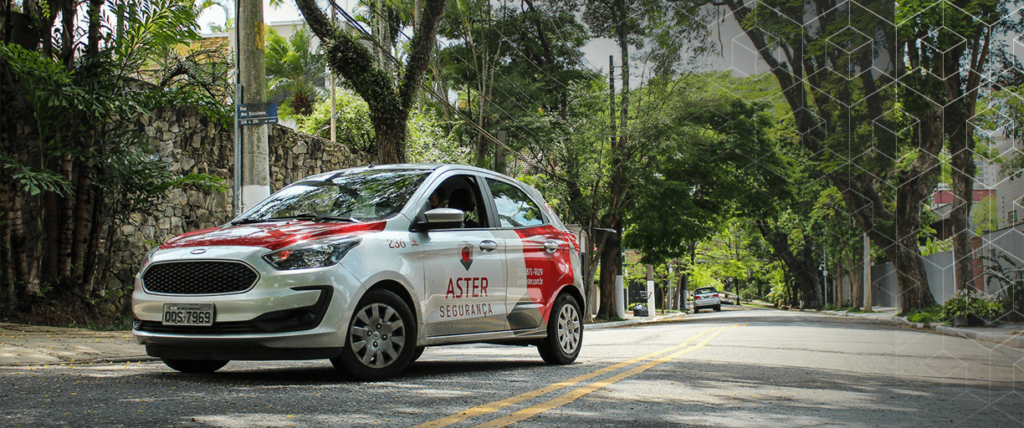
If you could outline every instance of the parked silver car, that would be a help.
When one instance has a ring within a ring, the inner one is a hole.
[[[719,291],[712,287],[702,287],[695,290],[693,303],[694,313],[696,313],[701,309],[705,309],[712,308],[716,311],[721,311],[721,300]]]
[[[571,364],[580,352],[583,331],[581,309],[585,307],[580,270],[579,245],[536,189],[509,177],[479,168],[455,165],[389,165],[336,171],[309,177],[282,189],[228,224],[173,237],[148,254],[136,279],[133,297],[134,333],[150,355],[161,358],[171,368],[185,372],[213,372],[232,360],[327,359],[358,379],[379,380],[397,375],[427,347],[476,342],[536,345],[544,361],[553,364]]]

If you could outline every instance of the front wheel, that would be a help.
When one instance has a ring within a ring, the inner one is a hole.
[[[230,361],[224,360],[195,360],[173,359],[165,359],[167,358],[161,360],[170,368],[183,373],[212,373],[224,367]]]
[[[401,373],[410,363],[415,350],[416,333],[415,320],[411,311],[402,299],[392,292],[380,288],[368,292],[360,301],[349,325],[345,347],[340,356],[330,360],[336,368],[346,371],[356,379],[372,381],[383,380]]]
[[[574,297],[568,294],[561,294],[557,298],[550,314],[547,330],[547,337],[538,344],[538,350],[543,360],[548,364],[559,365],[571,364],[578,357],[582,343],[583,330],[578,303]]]

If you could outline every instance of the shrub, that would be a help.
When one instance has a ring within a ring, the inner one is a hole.
[[[978,296],[975,291],[969,289],[957,291],[956,296],[944,302],[940,316],[941,319],[951,319],[957,316],[966,317],[969,313],[985,319],[993,319],[999,317],[1003,312],[1002,302],[996,299]]]

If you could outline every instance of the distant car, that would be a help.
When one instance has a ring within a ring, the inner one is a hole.
[[[696,313],[701,309],[706,309],[711,308],[717,311],[721,311],[721,305],[720,292],[712,287],[702,287],[695,290],[693,303],[694,309],[694,313]]]
[[[512,178],[483,169],[456,165],[407,165],[367,166],[312,176],[285,187],[229,223],[173,237],[146,255],[136,279],[132,305],[135,319],[133,332],[151,356],[160,357],[170,368],[184,372],[212,372],[235,360],[330,359],[334,366],[364,380],[380,380],[399,374],[429,346],[479,342],[537,346],[545,363],[570,364],[578,357],[582,344],[583,293],[579,244],[536,190]]]

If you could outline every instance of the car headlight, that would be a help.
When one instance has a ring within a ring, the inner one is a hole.
[[[157,247],[152,249],[146,253],[140,267],[140,271],[146,267],[152,260],[155,253],[159,250],[159,246]]]
[[[318,268],[332,266],[340,262],[347,253],[361,242],[361,238],[346,237],[320,240],[291,246],[267,254],[261,257],[277,270],[288,270]]]

